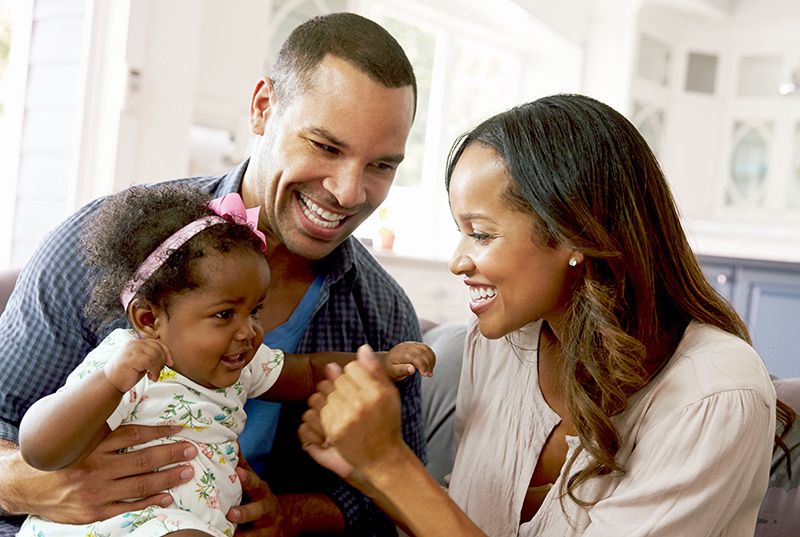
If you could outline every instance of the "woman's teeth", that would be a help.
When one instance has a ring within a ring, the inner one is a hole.
[[[308,198],[302,194],[298,193],[302,203],[302,209],[306,217],[320,227],[329,228],[336,228],[347,215],[340,215],[324,210]]]
[[[470,295],[471,299],[475,301],[494,297],[497,292],[495,288],[479,287],[469,287]]]

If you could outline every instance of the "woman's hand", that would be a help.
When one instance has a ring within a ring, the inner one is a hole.
[[[329,380],[324,381],[318,385],[319,392],[312,395],[308,400],[309,408],[302,416],[302,422],[298,431],[298,435],[303,448],[312,458],[315,462],[346,480],[354,473],[355,468],[341,456],[339,452],[325,441],[325,434],[320,419],[320,410],[325,406],[328,393],[333,390],[332,380],[334,380],[343,374],[341,368],[332,365],[328,367]]]
[[[326,451],[327,463],[333,465],[332,469],[344,477],[350,477],[354,471],[342,465],[338,455],[366,477],[370,469],[384,470],[404,447],[401,431],[401,410],[399,393],[389,379],[380,362],[368,346],[362,346],[358,351],[357,360],[346,365],[342,374],[332,367],[329,371],[329,381],[320,383],[320,392],[308,401],[312,408],[305,422],[303,443],[313,450],[318,447],[325,450],[335,448],[336,452]]]

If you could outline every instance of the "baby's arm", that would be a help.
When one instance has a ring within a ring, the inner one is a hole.
[[[400,380],[414,373],[415,369],[420,371],[423,376],[432,377],[436,359],[435,354],[429,346],[423,343],[408,341],[397,345],[387,352],[379,353],[375,353],[382,363],[393,382]]]
[[[259,398],[274,401],[303,401],[316,392],[316,385],[327,378],[325,371],[328,364],[334,363],[342,367],[356,359],[356,353],[332,352],[319,352],[308,354],[285,354],[283,366],[279,377],[268,391]],[[431,376],[435,362],[435,354],[426,344],[414,342],[404,342],[393,347],[390,351],[375,353],[388,372],[392,380],[396,382],[414,373],[416,367],[424,376]]]
[[[23,458],[28,464],[38,469],[48,471],[60,469],[80,461],[93,450],[109,431],[106,421],[117,407],[123,395],[129,390],[146,374],[153,380],[157,380],[164,365],[172,365],[172,360],[167,347],[157,340],[135,340],[127,343],[104,367],[81,380],[37,401],[26,413],[20,425],[20,451]]]

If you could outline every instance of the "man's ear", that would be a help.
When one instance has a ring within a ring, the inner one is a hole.
[[[150,339],[159,339],[159,327],[162,323],[161,319],[166,315],[165,311],[158,306],[149,301],[141,299],[135,299],[131,304],[129,308],[129,317],[135,329],[143,338]]]
[[[271,113],[274,104],[275,94],[272,80],[267,77],[262,77],[255,85],[251,99],[249,117],[250,128],[253,133],[260,136],[264,134],[266,123]]]

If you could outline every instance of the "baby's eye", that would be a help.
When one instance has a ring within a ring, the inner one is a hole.
[[[228,309],[222,311],[215,314],[215,317],[226,320],[231,318],[232,316],[233,318],[234,313],[233,309]]]
[[[260,313],[264,308],[264,307],[263,303],[255,308],[249,314],[253,317],[258,317]]]

